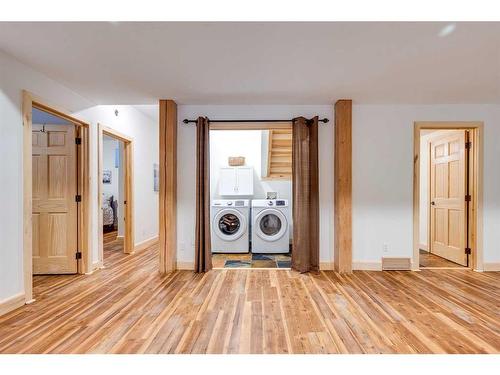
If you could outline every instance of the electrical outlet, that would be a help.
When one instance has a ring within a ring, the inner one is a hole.
[[[388,252],[389,245],[386,243],[385,242],[382,246],[383,252],[386,253]]]

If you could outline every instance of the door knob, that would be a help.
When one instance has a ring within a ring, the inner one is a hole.
[[[432,200],[431,205],[435,205],[435,202],[433,201]]]

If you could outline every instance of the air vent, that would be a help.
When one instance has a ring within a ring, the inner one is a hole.
[[[411,259],[409,258],[382,258],[382,270],[411,270]]]

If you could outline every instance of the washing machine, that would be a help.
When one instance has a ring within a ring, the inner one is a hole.
[[[213,200],[211,207],[211,247],[212,253],[249,253],[249,236],[250,214],[250,207],[249,200]]]
[[[252,241],[252,253],[289,253],[290,229],[289,221],[290,219],[290,209],[288,200],[282,199],[266,199],[262,200],[252,200],[252,233],[251,237]]]

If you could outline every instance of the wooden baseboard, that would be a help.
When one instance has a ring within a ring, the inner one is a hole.
[[[177,269],[180,270],[194,270],[194,262],[192,261],[177,261]]]
[[[24,293],[20,293],[18,294],[8,298],[1,301],[0,302],[0,316],[1,316],[22,306],[26,303],[25,299],[25,295]]]
[[[483,271],[486,272],[491,272],[500,271],[500,262],[494,262],[490,263],[484,263],[483,266]]]
[[[88,272],[85,273],[85,275],[90,275],[99,270],[105,268],[102,261],[97,262],[92,264],[92,269]]]
[[[333,270],[334,270],[334,263],[332,262],[320,262],[320,267],[319,265],[320,270],[328,271]]]
[[[425,244],[419,244],[419,249],[421,250],[425,250],[423,251],[429,252],[428,246]]]
[[[117,235],[117,239],[124,239],[124,236],[122,235]]]
[[[159,238],[158,236],[155,236],[143,241],[139,243],[135,244],[134,248],[134,252],[142,251],[143,250],[157,243]]]
[[[380,271],[382,270],[382,265],[381,261],[353,261],[352,264],[352,269],[355,270]]]

